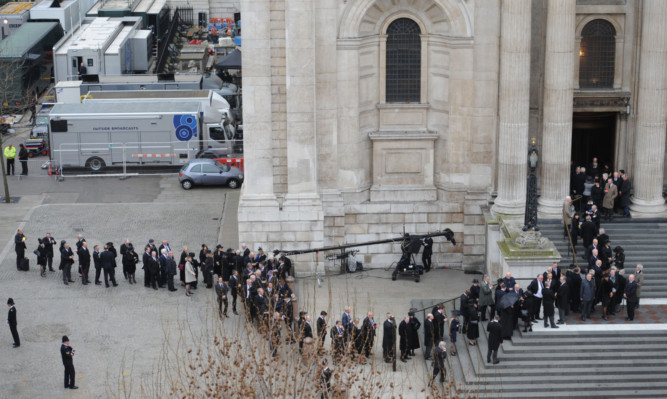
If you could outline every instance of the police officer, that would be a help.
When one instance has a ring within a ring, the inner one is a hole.
[[[10,328],[11,333],[14,340],[13,348],[16,348],[20,346],[20,340],[17,329],[17,325],[16,310],[14,305],[14,301],[12,298],[8,298],[7,304],[9,307],[8,317],[7,322]]]
[[[73,358],[75,351],[70,345],[69,339],[66,335],[62,337],[61,353],[62,359],[64,366],[64,388],[75,389],[79,389],[75,384],[75,369],[73,363]]]
[[[6,163],[7,167],[6,174],[9,175],[14,175],[14,165],[16,154],[16,148],[11,144],[10,144],[5,148],[4,153],[4,155],[6,159]]]

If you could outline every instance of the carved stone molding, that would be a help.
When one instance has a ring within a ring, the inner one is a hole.
[[[575,91],[574,95],[573,104],[574,112],[627,112],[630,101],[631,94],[628,92],[608,91],[610,92]]]

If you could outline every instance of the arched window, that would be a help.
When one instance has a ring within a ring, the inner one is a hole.
[[[579,82],[580,88],[613,88],[614,84],[615,64],[615,37],[616,33],[612,24],[605,20],[597,19],[590,22],[583,28],[580,49],[580,59]]]
[[[408,18],[398,18],[387,27],[386,56],[386,102],[420,102],[421,72],[421,31],[419,25],[414,21]]]

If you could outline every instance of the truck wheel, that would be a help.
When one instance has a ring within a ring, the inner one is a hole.
[[[238,188],[239,184],[237,180],[235,179],[230,179],[228,182],[228,187],[232,189],[234,189]]]
[[[28,152],[28,157],[30,158],[32,158],[36,155],[32,152]]]
[[[100,171],[105,167],[105,163],[102,159],[97,157],[94,157],[87,160],[87,167],[91,169],[90,170],[95,172]]]
[[[190,190],[193,186],[193,185],[192,181],[188,180],[185,180],[181,182],[181,184],[182,188],[186,190]]]

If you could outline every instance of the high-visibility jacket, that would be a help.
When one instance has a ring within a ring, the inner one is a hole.
[[[4,151],[4,156],[8,159],[14,159],[16,155],[16,148],[13,146],[7,146]]]

